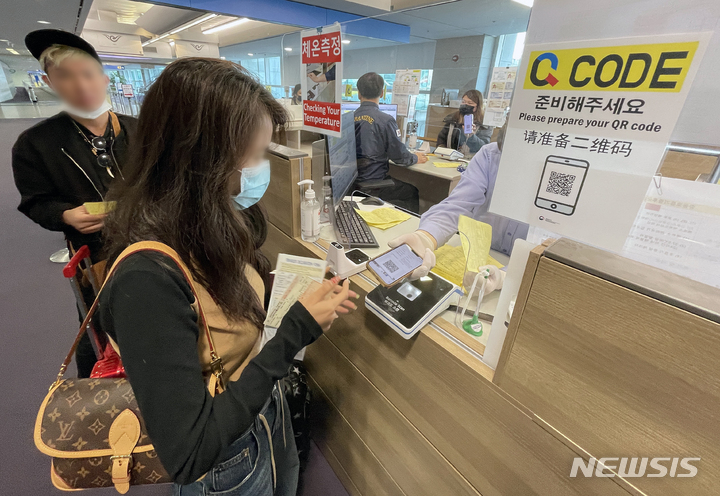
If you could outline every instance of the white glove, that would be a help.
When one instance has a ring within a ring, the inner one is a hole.
[[[402,235],[388,242],[389,248],[395,248],[403,244],[408,244],[414,252],[423,258],[423,262],[421,266],[413,271],[410,276],[410,280],[418,279],[427,275],[429,271],[433,268],[436,262],[436,258],[434,252],[436,242],[430,234],[419,230],[414,232]]]
[[[485,294],[488,294],[497,289],[501,289],[503,285],[506,274],[506,272],[493,265],[487,265],[479,267],[479,271],[482,272],[489,269],[489,276],[485,288]],[[471,289],[475,276],[477,276],[478,272],[467,271],[464,276],[463,281],[464,286],[468,291]],[[476,288],[480,289],[480,280]]]

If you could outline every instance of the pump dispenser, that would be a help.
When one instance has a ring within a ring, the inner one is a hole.
[[[320,203],[315,198],[315,191],[311,188],[315,181],[309,180],[304,180],[296,183],[301,186],[307,184],[309,185],[304,194],[304,200],[301,204],[301,236],[304,241],[315,242],[319,237],[320,228],[319,225]]]

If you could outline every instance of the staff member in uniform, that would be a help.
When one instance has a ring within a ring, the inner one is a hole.
[[[410,184],[391,178],[389,174],[389,160],[398,165],[407,166],[428,161],[424,153],[411,153],[401,141],[401,133],[394,118],[379,110],[379,102],[384,86],[384,79],[378,73],[366,73],[358,79],[357,86],[361,104],[354,114],[356,138],[358,176],[355,188],[416,213],[419,211],[419,196],[417,188]]]
[[[458,111],[444,118],[444,125],[438,136],[437,146],[449,148],[462,151],[465,155],[477,153],[483,145],[489,144],[492,136],[493,128],[489,126],[483,126],[483,97],[480,91],[474,89],[468,91],[463,95],[461,105]],[[473,115],[473,133],[464,133],[464,119],[465,115]]]
[[[387,244],[392,248],[406,243],[423,258],[423,265],[412,274],[413,279],[425,276],[435,264],[434,250],[446,243],[458,229],[458,221],[461,214],[489,224],[493,227],[491,248],[510,256],[514,241],[519,238],[526,239],[529,227],[527,224],[487,212],[494,188],[499,167],[505,128],[499,134],[497,142],[485,146],[473,157],[458,184],[447,198],[430,209],[422,216],[418,230],[398,237]],[[487,265],[482,267],[469,267],[464,280],[472,282],[477,270],[489,269],[490,275],[486,288],[487,293],[501,288],[504,281],[505,272],[492,265]]]
[[[83,203],[103,201],[113,180],[122,180],[122,165],[126,159],[129,141],[136,128],[136,119],[112,113],[105,97],[109,80],[104,73],[99,57],[91,45],[76,35],[61,30],[47,29],[32,32],[26,36],[26,45],[46,73],[43,79],[62,100],[65,110],[56,115],[37,124],[20,135],[12,150],[12,163],[15,182],[21,196],[18,210],[47,230],[63,232],[70,246],[75,249],[88,244],[93,262],[99,262],[102,248],[101,232],[105,215],[90,215]],[[76,354],[79,375],[86,378],[89,374],[96,360],[87,333]],[[89,287],[85,302],[91,304],[94,297]]]

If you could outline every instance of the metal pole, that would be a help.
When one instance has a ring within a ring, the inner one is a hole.
[[[718,156],[717,160],[708,180],[708,182],[714,184],[718,184],[720,181],[720,156]]]
[[[720,150],[716,149],[699,147],[695,147],[676,145],[668,145],[667,150],[676,152],[697,154],[713,156],[716,157],[716,162],[714,167],[708,178],[707,182],[710,183],[717,184],[720,180]]]

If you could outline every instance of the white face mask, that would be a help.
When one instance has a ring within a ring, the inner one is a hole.
[[[63,110],[69,114],[80,118],[87,119],[95,119],[112,108],[111,104],[104,100],[102,105],[97,109],[93,111],[84,111],[73,107],[66,103],[63,103]]]

